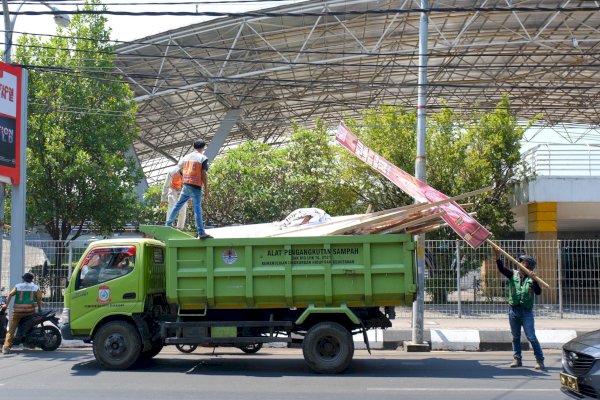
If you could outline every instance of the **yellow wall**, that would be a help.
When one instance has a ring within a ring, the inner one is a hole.
[[[537,260],[538,266],[535,273],[553,288],[557,288],[557,255],[555,250],[557,237],[557,202],[528,203],[528,226],[526,239],[546,241],[541,247],[537,246],[530,250],[531,255]],[[558,299],[556,290],[542,289],[543,297],[547,303],[557,303]]]

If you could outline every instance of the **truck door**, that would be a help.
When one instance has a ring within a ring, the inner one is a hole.
[[[71,328],[74,334],[81,332],[89,332],[99,320],[108,315],[117,314],[128,314],[132,312],[136,304],[141,301],[139,291],[141,268],[141,260],[136,263],[136,246],[126,246],[104,247],[93,248],[85,257],[77,274],[73,293],[70,298]]]

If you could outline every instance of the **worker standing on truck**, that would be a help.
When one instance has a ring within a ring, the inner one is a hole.
[[[189,199],[192,199],[195,218],[198,235],[198,239],[213,238],[205,232],[202,216],[202,210],[201,206],[202,198],[202,190],[204,187],[204,195],[208,197],[208,185],[207,180],[208,160],[204,153],[206,149],[206,143],[202,140],[195,140],[193,146],[195,151],[187,155],[179,161],[177,167],[182,171],[183,187],[180,197],[167,219],[165,226],[172,226],[176,216],[179,211]]]
[[[181,170],[176,165],[167,171],[167,175],[163,185],[163,188],[161,198],[161,204],[167,203],[167,214],[166,212],[167,221],[171,212],[174,208],[181,194],[183,186],[183,178]],[[181,207],[181,208],[177,218],[177,228],[181,230],[184,229],[187,211],[187,206]]]
[[[530,272],[527,274],[521,269],[514,271],[505,268],[503,262],[500,258],[500,253],[495,247],[494,250],[498,271],[509,280],[509,320],[512,337],[513,361],[510,367],[513,368],[522,366],[521,342],[521,328],[523,328],[524,332],[532,347],[536,361],[535,369],[541,370],[545,370],[543,353],[535,332],[533,306],[535,302],[535,295],[541,295],[542,290],[538,283],[534,280],[535,274],[533,271],[536,266],[536,262],[534,258],[528,255],[523,255],[519,257],[519,262]]]
[[[37,303],[39,312],[42,312],[42,295],[39,286],[33,283],[34,274],[26,273],[22,276],[23,282],[16,285],[9,294],[6,303],[2,307],[6,308],[10,304],[10,300],[14,297],[15,301],[9,327],[2,349],[2,354],[9,354],[15,332],[22,318],[31,315],[35,313],[35,304]]]

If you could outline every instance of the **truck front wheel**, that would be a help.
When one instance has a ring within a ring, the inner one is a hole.
[[[309,329],[303,341],[303,352],[304,358],[311,369],[319,373],[339,373],[345,370],[349,365],[352,359],[354,351],[354,344],[350,332],[341,325],[334,322],[321,322]]]
[[[114,369],[126,369],[133,365],[140,356],[141,350],[141,340],[136,329],[132,324],[122,321],[113,321],[102,326],[94,336],[93,347],[94,356],[103,368]]]

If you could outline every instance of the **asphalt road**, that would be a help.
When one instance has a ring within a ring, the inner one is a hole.
[[[265,348],[255,355],[246,355],[235,349],[218,348],[214,354],[206,348],[189,355],[180,353],[173,347],[166,347],[160,355],[137,370],[123,371],[106,371],[99,368],[90,349],[63,349],[53,352],[26,350],[0,357],[0,393],[2,398],[62,400],[66,399],[105,400],[196,399],[225,400],[250,399],[262,400],[327,399],[361,400],[436,399],[453,400],[484,399],[566,399],[559,391],[560,351],[546,352],[547,373],[533,370],[533,354],[526,353],[525,368],[510,369],[510,352],[454,352],[406,353],[399,351],[374,351],[372,356],[365,351],[357,349],[351,368],[341,375],[319,375],[311,372],[305,364],[300,349],[277,349]]]

